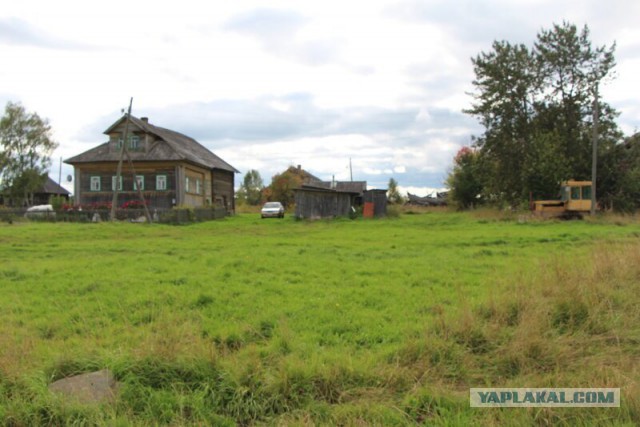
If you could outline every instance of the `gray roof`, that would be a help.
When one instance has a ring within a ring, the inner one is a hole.
[[[240,172],[192,138],[180,133],[154,125],[130,115],[130,123],[145,132],[156,136],[160,140],[153,143],[146,152],[128,151],[134,162],[147,161],[187,161],[213,169],[219,169],[234,172]],[[111,162],[120,160],[120,153],[109,149],[109,143],[107,142],[78,155],[65,160],[65,163],[71,164],[101,162]],[[109,134],[126,119],[125,115],[108,128],[104,133]]]
[[[310,184],[321,181],[320,179],[302,168],[301,165],[296,166],[291,166],[285,171],[298,176],[301,177],[304,184]]]
[[[60,195],[70,195],[69,191],[59,185],[48,176],[43,186],[35,193],[53,194]]]
[[[361,195],[364,193],[358,188],[344,186],[331,188],[330,182],[314,182],[310,184],[304,184],[299,188],[293,191],[310,191],[314,192],[337,193],[346,193],[356,195]],[[365,185],[366,188],[366,182]]]
[[[355,193],[362,195],[366,191],[367,185],[366,181],[336,181],[332,183],[331,181],[318,181],[307,184],[307,186],[316,188],[332,190],[340,192],[344,192]]]

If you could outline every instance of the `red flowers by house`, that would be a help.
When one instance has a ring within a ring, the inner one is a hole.
[[[139,200],[131,200],[126,202],[121,205],[121,209],[143,209],[145,205],[148,205],[148,202],[146,200],[144,203]]]

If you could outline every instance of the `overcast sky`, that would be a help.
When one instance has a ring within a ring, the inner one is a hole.
[[[588,24],[594,45],[616,44],[616,79],[602,89],[603,98],[620,112],[619,123],[626,135],[636,131],[640,122],[640,2],[628,0],[514,0],[298,1],[191,1],[173,2],[112,0],[107,2],[23,0],[4,3],[0,11],[0,102],[14,101],[50,120],[59,149],[55,152],[51,175],[57,182],[59,159],[71,157],[106,141],[103,131],[119,118],[133,96],[133,116],[148,116],[151,123],[192,136],[242,172],[257,169],[267,184],[273,174],[297,164],[323,179],[348,179],[350,157],[355,180],[367,180],[370,188],[384,188],[392,176],[404,189],[423,195],[442,185],[457,150],[483,131],[474,119],[461,112],[470,105],[473,75],[470,58],[489,49],[495,39],[531,45],[539,30],[567,20],[581,27]],[[63,165],[63,177],[72,172],[71,166]]]

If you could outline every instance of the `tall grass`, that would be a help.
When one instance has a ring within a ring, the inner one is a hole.
[[[436,212],[391,220],[369,221],[297,222],[290,219],[263,222],[255,215],[184,227],[145,227],[128,224],[25,224],[0,226],[0,290],[6,303],[0,307],[0,417],[6,425],[70,424],[87,425],[209,425],[294,424],[389,425],[550,424],[637,423],[639,419],[638,367],[640,249],[637,222],[519,222],[515,219]],[[524,409],[482,410],[469,408],[468,388],[481,386],[622,387],[622,409]],[[123,385],[115,406],[77,406],[47,393],[47,385],[58,378],[108,367]]]
[[[640,245],[636,242],[624,244],[605,243],[596,247],[586,256],[575,257],[569,254],[552,259],[535,260],[531,272],[510,279],[502,278],[497,286],[499,290],[481,304],[464,306],[461,313],[445,316],[428,329],[420,340],[421,346],[410,343],[400,352],[410,368],[449,384],[444,388],[493,387],[620,387],[624,397],[621,409],[509,409],[474,414],[474,418],[484,424],[527,423],[581,425],[612,422],[633,424],[640,420],[640,394],[638,360],[638,348],[640,333],[640,313],[635,307],[640,306]]]

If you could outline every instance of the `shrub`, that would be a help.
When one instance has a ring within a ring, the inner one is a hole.
[[[397,205],[393,205],[389,204],[388,206],[387,204],[387,217],[390,218],[399,218],[400,216],[401,210],[401,206]]]
[[[49,201],[55,211],[59,211],[63,209],[63,206],[67,203],[67,199],[65,197],[61,196],[51,196]]]

